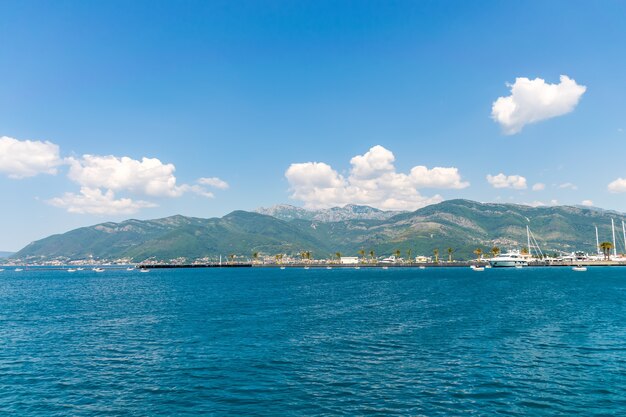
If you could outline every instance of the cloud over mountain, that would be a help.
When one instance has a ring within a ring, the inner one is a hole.
[[[129,198],[122,198],[116,199],[113,191],[109,189],[104,192],[98,188],[81,187],[79,194],[68,192],[59,197],[48,200],[48,203],[53,206],[66,209],[69,213],[106,215],[111,215],[132,214],[142,208],[155,207],[156,204],[145,201],[135,201]]]
[[[355,156],[350,160],[351,168],[346,178],[329,165],[323,162],[292,163],[285,173],[292,192],[292,198],[304,202],[307,208],[326,208],[348,204],[363,204],[382,209],[393,210],[412,210],[443,200],[439,194],[430,197],[422,196],[417,190],[422,188],[458,189],[468,187],[469,183],[462,180],[457,168],[447,168],[437,167],[430,169],[424,166],[413,167],[408,174],[396,172],[394,164],[395,158],[392,152],[377,144],[364,154]]]
[[[586,86],[579,85],[572,79],[565,75],[561,75],[559,84],[549,84],[540,78],[530,79],[523,77],[517,78],[514,84],[507,84],[512,93],[506,97],[500,97],[492,104],[492,118],[501,125],[504,133],[508,135],[519,133],[525,125],[563,115],[573,111],[586,90]]]
[[[489,184],[490,184],[495,188],[511,188],[520,190],[527,188],[526,178],[522,176],[518,175],[506,175],[501,173],[496,175],[487,175],[486,178]]]

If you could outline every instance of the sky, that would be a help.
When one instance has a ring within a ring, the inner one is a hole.
[[[536,205],[577,204],[626,211],[626,46],[626,2],[536,1],[511,2],[421,1],[106,1],[0,1],[0,250],[14,251],[35,240],[83,226],[131,218],[148,219],[180,214],[205,218],[282,203],[314,208],[359,204],[394,210],[410,210],[451,198]]]

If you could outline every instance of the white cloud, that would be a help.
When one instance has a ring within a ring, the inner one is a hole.
[[[502,173],[501,173],[494,176],[490,174],[486,176],[487,181],[495,188],[504,188],[523,189],[527,189],[526,178],[519,175],[510,175],[508,176]]]
[[[130,198],[116,198],[116,193],[124,193],[154,197],[164,197],[175,198],[189,192],[208,198],[215,196],[201,185],[177,184],[174,165],[163,163],[157,158],[144,158],[137,160],[127,157],[84,155],[80,158],[67,158],[66,162],[69,166],[68,178],[81,186],[80,194],[66,193],[61,197],[51,199],[47,202],[54,206],[66,209],[72,213],[107,214],[131,214],[142,208],[155,207],[154,203],[141,200],[134,200]],[[224,188],[227,184],[217,178],[200,178],[197,183],[209,183],[218,188]]]
[[[362,204],[389,210],[411,210],[442,201],[442,197],[438,195],[430,197],[422,196],[417,190],[421,188],[438,188],[459,189],[467,187],[469,183],[462,180],[457,168],[445,168],[437,167],[430,169],[423,166],[416,166],[407,174],[396,172],[394,164],[395,158],[392,152],[379,145],[373,147],[363,155],[354,156],[350,162],[351,168],[347,178],[341,175],[328,164],[321,162],[292,163],[285,173],[292,192],[292,198],[304,202],[307,207],[318,208],[337,206],[348,204]]]
[[[586,199],[588,200],[584,200],[580,203],[584,206],[592,206],[594,205],[592,200]]]
[[[57,167],[63,163],[59,155],[59,149],[58,145],[47,141],[43,142],[41,141],[19,140],[3,135],[0,139],[0,172],[7,174],[10,178],[19,179],[34,176],[38,174],[48,174],[55,175],[57,172]]]
[[[626,192],[626,179],[620,177],[608,184],[608,191],[612,193],[621,193]]]
[[[229,188],[229,184],[225,181],[217,177],[211,177],[209,178],[200,178],[196,181],[200,184],[212,187],[219,189],[227,189]]]
[[[532,188],[533,191],[541,191],[545,189],[545,184],[543,183],[537,183],[533,185]]]
[[[164,164],[157,158],[144,158],[140,161],[125,157],[85,155],[80,159],[68,158],[70,168],[68,177],[82,186],[92,188],[103,188],[115,191],[123,190],[138,194],[163,197],[177,197],[183,194],[185,190],[176,185],[175,168],[174,164]]]
[[[81,187],[80,194],[70,193],[66,193],[61,197],[57,197],[47,201],[50,205],[65,209],[71,213],[105,215],[133,214],[141,208],[154,207],[157,205],[144,201],[134,201],[129,198],[124,198],[116,199],[113,190],[108,190],[105,192],[97,188]]]
[[[539,77],[533,80],[523,77],[517,78],[514,84],[507,84],[511,89],[511,95],[504,97],[500,97],[492,104],[492,118],[502,126],[504,133],[509,135],[519,133],[525,125],[563,115],[573,111],[582,96],[586,92],[586,87],[578,84],[567,76],[561,75],[559,84],[549,84]]]
[[[541,201],[535,200],[535,201],[527,203],[522,203],[522,204],[533,207],[542,207],[547,205],[545,203]]]
[[[566,183],[565,183],[558,185],[558,188],[561,189],[577,190],[578,188],[575,184],[568,182]]]

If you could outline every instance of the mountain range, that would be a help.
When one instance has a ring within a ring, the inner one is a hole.
[[[448,257],[448,248],[452,249],[454,259],[471,259],[477,247],[488,253],[493,245],[503,249],[519,249],[526,245],[526,225],[530,227],[543,252],[583,250],[596,253],[595,226],[599,229],[600,241],[612,241],[611,218],[616,222],[618,249],[624,251],[621,222],[626,219],[622,213],[571,206],[530,207],[526,205],[482,203],[466,200],[449,200],[410,212],[388,212],[364,206],[349,206],[324,210],[308,210],[286,205],[282,205],[256,212],[235,211],[221,218],[203,219],[178,215],[156,220],[129,220],[118,223],[109,222],[77,229],[33,242],[12,256],[25,261],[129,258],[136,262],[150,258],[165,261],[181,257],[189,261],[202,258],[214,259],[231,254],[248,259],[254,251],[269,256],[281,253],[294,255],[309,250],[314,258],[328,258],[339,252],[345,255],[355,255],[361,250],[385,257],[400,249],[404,257],[410,249],[412,255],[431,255],[436,248],[444,259]]]

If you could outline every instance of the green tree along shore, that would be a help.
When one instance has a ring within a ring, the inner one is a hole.
[[[253,212],[235,211],[221,218],[206,219],[178,216],[146,221],[130,220],[119,223],[104,223],[48,237],[30,244],[12,257],[25,260],[84,259],[91,257],[102,259],[132,258],[136,263],[151,257],[165,261],[181,257],[188,260],[234,256],[235,260],[279,254],[301,257],[307,259],[333,258],[337,253],[347,256],[369,257],[398,255],[413,257],[418,255],[433,256],[436,249],[439,262],[454,260],[475,259],[477,249],[484,256],[492,256],[510,249],[521,249],[526,246],[526,225],[530,226],[545,253],[581,251],[596,253],[594,224],[598,226],[601,240],[607,240],[611,236],[610,223],[612,217],[618,223],[626,219],[623,214],[595,209],[568,206],[536,207],[508,204],[487,204],[464,200],[450,200],[408,213],[402,213],[383,219],[358,219],[335,221],[322,221],[302,219],[285,220]],[[623,242],[617,241],[618,252],[624,252]]]

